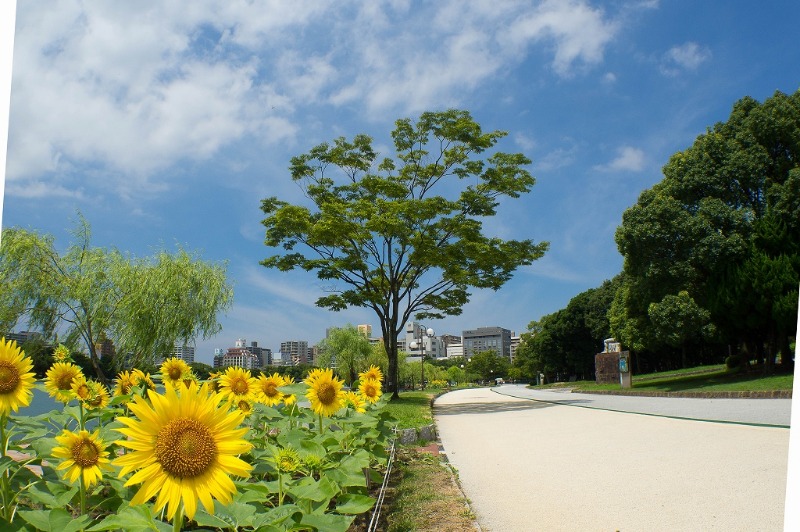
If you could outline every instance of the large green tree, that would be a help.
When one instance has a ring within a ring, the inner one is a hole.
[[[91,247],[90,225],[81,217],[73,233],[74,240],[62,254],[55,248],[52,236],[18,228],[3,229],[0,250],[0,329],[8,331],[26,319],[30,328],[41,330],[46,338],[77,347],[84,346],[99,378],[105,379],[97,347],[105,339],[113,340],[117,354],[116,370],[124,363],[141,367],[151,365],[156,356],[163,356],[171,351],[175,342],[191,342],[199,335],[209,337],[220,330],[216,313],[230,306],[233,291],[227,283],[224,266],[203,261],[182,249],[172,253],[160,251],[152,257],[137,259],[113,249]]]
[[[378,317],[389,362],[386,388],[396,396],[398,391],[398,358],[397,337],[411,317],[436,319],[459,314],[469,299],[471,288],[499,289],[519,266],[530,264],[544,254],[548,244],[524,240],[504,240],[484,233],[483,220],[496,214],[501,198],[516,198],[530,190],[535,180],[525,168],[531,161],[523,155],[495,151],[485,156],[506,133],[501,131],[484,132],[467,111],[424,112],[415,123],[408,119],[398,120],[392,134],[396,157],[379,159],[370,136],[358,135],[351,140],[341,138],[317,146],[290,161],[291,178],[301,185],[308,201],[297,206],[270,196],[262,201],[267,246],[279,248],[261,264],[284,271],[298,268],[316,272],[318,278],[328,283],[328,293],[317,300],[319,306],[338,311],[352,306],[372,309]]]
[[[800,241],[800,91],[790,95],[777,92],[761,104],[748,96],[735,104],[727,122],[719,123],[697,138],[692,146],[673,155],[663,170],[665,179],[642,193],[637,203],[623,214],[623,221],[615,237],[624,259],[625,285],[619,290],[610,317],[614,334],[632,349],[657,349],[674,345],[674,335],[667,334],[660,320],[667,308],[674,310],[682,291],[696,308],[682,307],[696,318],[708,312],[710,323],[716,326],[718,344],[753,345],[758,352],[770,344],[788,357],[788,338],[796,333],[796,297],[800,274],[797,248],[790,243]],[[793,299],[788,313],[784,302]],[[781,282],[768,282],[777,276]]]

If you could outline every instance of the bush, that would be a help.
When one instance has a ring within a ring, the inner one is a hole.
[[[740,367],[742,359],[739,355],[731,355],[726,358],[725,363],[727,369],[736,369]]]

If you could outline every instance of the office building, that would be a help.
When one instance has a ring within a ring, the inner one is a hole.
[[[499,356],[504,356],[510,360],[511,356],[511,331],[500,327],[481,327],[471,330],[466,330],[462,332],[464,356],[469,357],[484,351],[493,351]]]
[[[280,349],[282,360],[284,365],[291,365],[308,364],[308,342],[303,340],[289,340],[281,343]]]
[[[179,345],[175,345],[170,355],[172,357],[179,358],[188,364],[195,363],[195,346]],[[112,347],[113,350],[113,344]]]

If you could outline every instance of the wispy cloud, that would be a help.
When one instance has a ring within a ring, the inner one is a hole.
[[[694,42],[688,42],[681,45],[672,47],[666,52],[662,58],[661,67],[661,72],[666,75],[673,76],[678,74],[683,71],[692,71],[697,70],[699,66],[709,60],[712,56],[711,51],[706,47],[700,45]]]
[[[644,169],[646,161],[645,153],[640,149],[629,146],[621,146],[617,151],[617,157],[608,163],[603,165],[596,165],[593,169],[604,172],[623,171],[630,172],[637,172]]]

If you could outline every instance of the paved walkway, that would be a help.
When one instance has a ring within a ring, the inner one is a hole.
[[[457,470],[463,488],[484,531],[752,531],[781,531],[783,523],[789,429],[781,427],[698,421],[612,411],[581,403],[570,405],[565,402],[576,399],[565,393],[563,401],[538,401],[501,394],[486,388],[450,392],[436,399],[434,414],[445,454]],[[503,393],[510,393],[519,387],[501,386]]]
[[[569,390],[550,389],[538,390],[529,388],[524,385],[503,385],[491,389],[497,393],[523,398],[569,405],[625,412],[648,414],[690,419],[721,421],[789,427],[790,423],[792,399],[710,399],[667,397],[652,397],[571,393]]]

